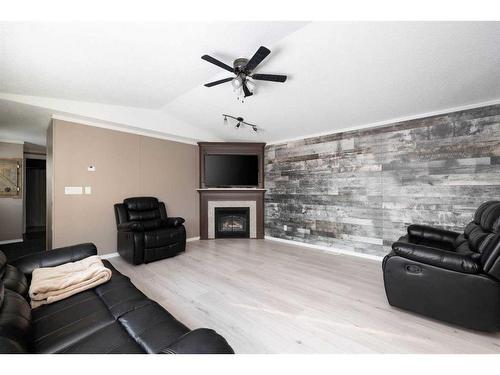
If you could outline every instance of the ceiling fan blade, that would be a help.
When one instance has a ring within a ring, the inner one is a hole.
[[[249,96],[252,96],[253,94],[248,88],[246,84],[246,82],[243,82],[242,86],[244,94],[244,96],[245,98]]]
[[[206,61],[218,66],[224,69],[233,73],[234,73],[234,69],[226,64],[208,55],[203,55],[201,58]]]
[[[253,74],[252,77],[253,79],[258,80],[268,81],[277,82],[284,82],[287,80],[287,76],[285,75],[265,74]]]
[[[264,46],[260,46],[259,48],[250,60],[249,60],[244,69],[247,71],[253,71],[268,55],[272,52]]]
[[[227,78],[212,82],[204,84],[205,87],[210,87],[221,84],[227,82],[231,81],[235,78],[231,77],[229,78]]]

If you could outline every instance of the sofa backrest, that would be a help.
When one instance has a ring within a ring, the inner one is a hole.
[[[5,255],[1,250],[0,253],[0,279],[2,278],[5,272],[5,271],[7,264],[7,259]]]
[[[28,352],[30,339],[31,325],[31,310],[27,301],[20,295],[5,288],[2,281],[0,279],[0,353],[24,353]]]

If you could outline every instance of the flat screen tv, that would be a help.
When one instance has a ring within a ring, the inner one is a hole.
[[[205,187],[254,187],[258,186],[258,175],[259,171],[257,155],[205,155],[204,159]]]

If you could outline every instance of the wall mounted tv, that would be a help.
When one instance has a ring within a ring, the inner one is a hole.
[[[204,160],[205,187],[254,187],[258,186],[258,176],[259,172],[258,159],[257,155],[214,155],[205,155]]]

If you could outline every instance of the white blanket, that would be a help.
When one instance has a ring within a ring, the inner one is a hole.
[[[53,267],[38,268],[33,271],[31,284],[29,289],[29,293],[32,309],[44,304],[49,304],[63,299],[106,282],[111,278],[112,272],[104,266],[99,256],[91,256],[82,260]]]

